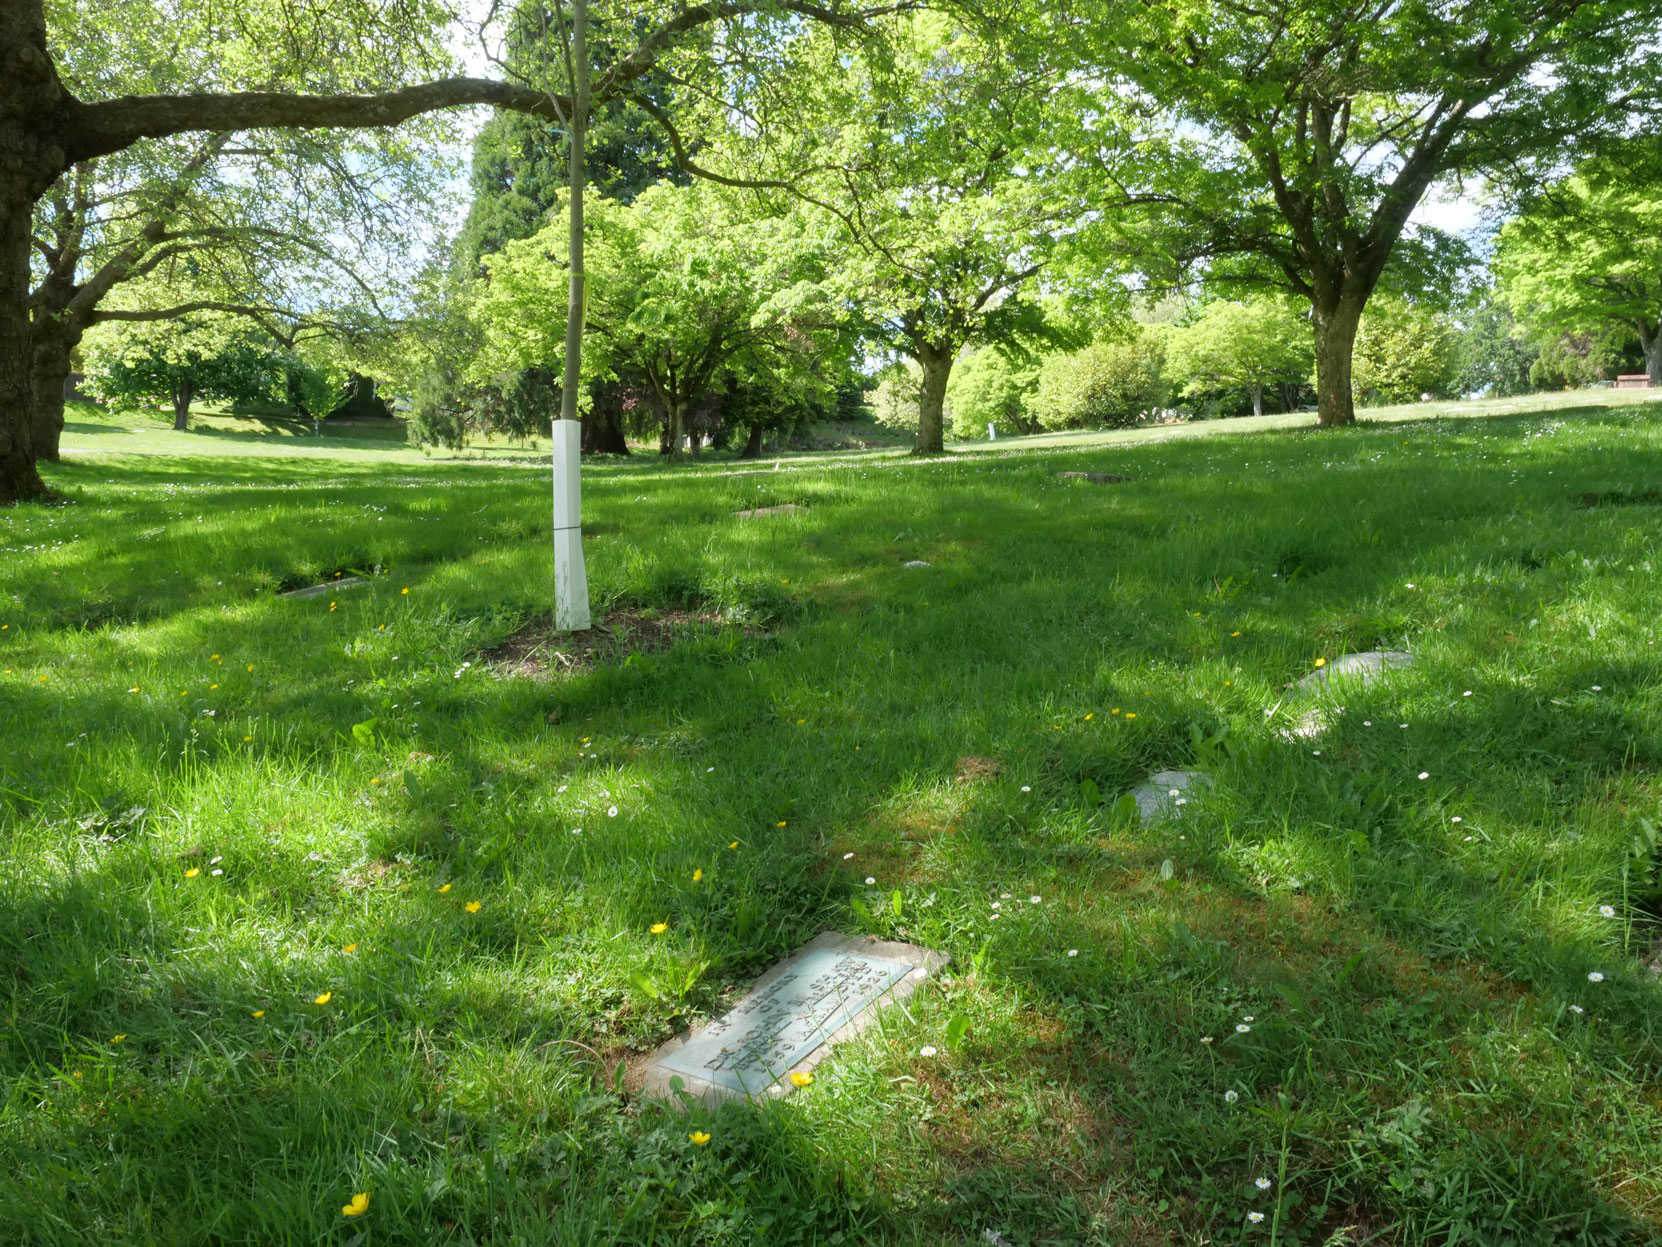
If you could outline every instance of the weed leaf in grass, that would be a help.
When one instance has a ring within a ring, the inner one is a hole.
[[[367,747],[372,747],[375,742],[374,730],[378,723],[378,718],[373,717],[365,721],[354,724],[351,729],[353,737],[360,743]]]

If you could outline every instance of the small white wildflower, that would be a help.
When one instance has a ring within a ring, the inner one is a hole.
[[[1234,1104],[1238,1099],[1238,1092],[1233,1089],[1228,1089],[1224,1094],[1224,1099],[1226,1103]]]
[[[1576,1004],[1571,1004],[1569,1007],[1570,1011],[1579,1015],[1584,1013],[1584,1008]]]
[[[216,868],[210,872],[213,877],[223,876],[224,872],[222,868]]]
[[[1594,971],[1589,973],[1587,977],[1589,982],[1598,983],[1604,981],[1605,976],[1601,971]]]
[[[1451,823],[1457,824],[1463,822],[1463,816],[1453,816],[1451,819]]]
[[[1266,1191],[1271,1187],[1272,1183],[1267,1177],[1260,1177],[1255,1180],[1254,1185],[1261,1191]]]
[[[1175,787],[1169,790],[1168,796],[1177,797],[1181,795],[1181,791]]]
[[[1593,691],[1602,691],[1601,686],[1594,685],[1596,686],[1591,686]]]
[[[1002,906],[1002,903],[998,901],[991,902],[992,909],[997,910],[1001,910]]]
[[[1245,1023],[1241,1023],[1236,1025],[1235,1029],[1238,1034],[1243,1034],[1251,1032],[1251,1026]]]
[[[874,877],[868,875],[865,880],[866,885],[869,886],[875,885],[876,881]]]
[[[1012,899],[1012,894],[1008,892],[1005,892],[1000,894],[1001,899]]]
[[[1372,727],[1371,721],[1364,721],[1362,726],[1368,727]]]
[[[707,768],[707,773],[713,773],[715,769],[713,766]]]
[[[1601,905],[1598,912],[1605,917],[1614,917],[1616,912],[1613,906],[1607,905]]]
[[[1027,785],[1022,785],[1020,791],[1024,793],[1028,793],[1031,791],[1031,787]]]
[[[1251,1023],[1255,1021],[1255,1015],[1247,1015],[1242,1018],[1243,1022]]]
[[[848,861],[854,856],[854,852],[848,852],[843,855],[843,860]]]
[[[1418,778],[1423,781],[1429,778],[1429,772],[1423,771],[1419,773]]]
[[[1251,1211],[1246,1215],[1250,1223],[1257,1224],[1262,1223],[1265,1218],[1263,1213],[1255,1211]]]
[[[217,855],[210,860],[210,866],[219,864],[223,859],[223,855]]]
[[[1210,1045],[1214,1041],[1211,1035],[1201,1037],[1200,1042],[1204,1045]]]
[[[919,1051],[919,1055],[923,1057],[934,1057],[937,1053],[937,1049],[933,1046],[922,1046]]]
[[[1472,690],[1468,690],[1462,693],[1462,697],[1469,697],[1473,695]]]
[[[1042,897],[1036,894],[1029,897],[1029,903],[1034,904],[1041,904]]]
[[[617,806],[613,805],[608,808],[607,815],[614,818],[618,815],[619,811]]]
[[[1079,950],[1075,948],[1067,950],[1067,956],[1070,958],[1077,958]]]
[[[1319,750],[1312,750],[1312,755],[1320,757],[1322,751],[1318,749]]]
[[[563,784],[558,787],[557,792],[560,793],[564,793],[567,789],[568,785]]]

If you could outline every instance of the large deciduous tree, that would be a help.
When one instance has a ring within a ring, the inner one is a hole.
[[[120,55],[171,66],[171,84],[152,93],[113,95],[98,73],[77,76],[63,55],[64,31],[87,11],[66,0],[52,6],[53,36],[43,0],[0,0],[0,503],[47,492],[36,468],[30,380],[29,320],[31,228],[37,203],[64,174],[82,162],[120,152],[144,140],[189,132],[236,132],[264,128],[367,128],[391,126],[439,109],[478,103],[555,119],[572,116],[571,102],[533,84],[453,75],[443,39],[454,19],[439,0],[333,0],[329,3],[250,0],[230,7],[117,5],[113,24],[100,33]],[[624,4],[619,0],[619,29],[629,32],[624,48],[593,72],[591,98],[581,112],[624,93],[693,33],[717,23],[753,27],[774,16],[849,25],[866,15],[842,0],[738,0],[689,6],[671,2]]]
[[[1613,330],[1638,337],[1651,386],[1662,386],[1662,179],[1634,181],[1609,168],[1590,167],[1552,187],[1528,211],[1508,222],[1501,230],[1494,263],[1502,297],[1514,316],[1533,331],[1583,333]]]
[[[1065,108],[1049,78],[1011,61],[992,31],[979,36],[936,14],[911,14],[884,23],[882,40],[852,50],[823,33],[804,39],[796,54],[797,74],[781,100],[763,99],[734,125],[731,111],[715,107],[705,122],[705,149],[695,167],[706,174],[771,179],[836,219],[844,255],[835,277],[843,298],[862,312],[874,348],[915,362],[920,380],[915,454],[943,450],[945,394],[954,363],[965,349],[1054,339],[1033,280],[1100,219],[1082,199],[1083,182],[1053,148],[1047,133]]]
[[[1071,0],[1059,7],[1043,6],[1044,55],[1100,82],[1104,109],[1144,108],[1164,132],[1164,154],[1147,162],[1145,180],[1166,193],[1177,256],[1210,260],[1218,274],[1283,286],[1308,299],[1311,306],[1320,422],[1329,426],[1354,421],[1350,363],[1361,314],[1377,287],[1439,276],[1435,236],[1411,226],[1414,211],[1438,183],[1466,175],[1537,176],[1568,149],[1621,129],[1654,93],[1662,47],[1651,35],[1662,13],[1660,0],[1443,0],[1149,0],[1128,6],[1104,0]]]
[[[1285,299],[1262,297],[1243,302],[1216,300],[1206,305],[1195,320],[1172,331],[1167,348],[1167,369],[1174,378],[1184,384],[1183,392],[1190,397],[1244,389],[1250,398],[1254,415],[1262,416],[1265,388],[1279,389],[1284,410],[1290,410],[1299,388],[1306,383],[1311,367],[1310,331],[1305,319],[1290,310]]]
[[[789,217],[747,214],[737,192],[705,183],[682,187],[665,184],[649,189],[628,206],[594,198],[587,207],[593,227],[587,250],[584,383],[620,373],[644,377],[664,419],[667,451],[678,455],[693,411],[711,392],[750,389],[777,375],[792,375],[797,391],[814,389],[820,376],[840,379],[840,369],[814,366],[836,352],[843,311],[829,300],[820,286],[828,240],[806,225],[801,212]],[[551,226],[529,239],[510,244],[491,260],[477,312],[487,339],[479,363],[490,372],[552,358],[566,331],[563,227]]]

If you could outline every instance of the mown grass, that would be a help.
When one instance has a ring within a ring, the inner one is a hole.
[[[723,615],[672,648],[545,679],[504,677],[489,652],[547,610],[549,506],[544,475],[501,466],[294,457],[105,459],[52,470],[69,504],[0,515],[0,705],[6,737],[0,919],[0,1241],[22,1243],[939,1243],[998,1233],[1011,1243],[1641,1243],[1662,1228],[1661,993],[1647,968],[1662,911],[1654,851],[1662,720],[1657,583],[1662,436],[1656,405],[892,465],[871,461],[761,476],[630,463],[587,474],[588,558],[597,606]],[[734,998],[755,974],[824,927],[902,937],[950,952],[949,977],[821,1065],[816,1083],[778,1105],[684,1112],[630,1096],[618,1066]],[[1377,647],[1412,649],[1417,664],[1345,702],[1325,740],[1285,740],[1281,686],[1340,654]],[[1200,765],[1217,785],[1177,822],[1141,829],[1114,817],[1113,798],[1152,771]],[[276,589],[358,569],[373,583],[329,598],[279,600]],[[1132,476],[1112,488],[1056,479],[1068,467]],[[734,509],[787,501],[807,513],[741,522]]]

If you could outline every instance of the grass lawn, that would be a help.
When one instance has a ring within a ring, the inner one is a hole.
[[[1647,968],[1662,927],[1657,852],[1662,751],[1662,404],[1583,405],[1367,428],[1050,444],[892,468],[880,457],[800,459],[776,474],[634,462],[586,469],[587,552],[596,606],[630,622],[625,638],[498,648],[547,616],[550,573],[547,467],[428,461],[408,449],[69,457],[47,474],[69,505],[0,512],[0,709],[7,745],[0,773],[0,1242],[22,1244],[920,1243],[1113,1244],[1637,1244],[1662,1239],[1662,988]],[[947,977],[841,1049],[783,1103],[682,1112],[629,1093],[629,1061],[733,1000],[769,964],[825,928],[903,938],[949,952]],[[1409,648],[1416,664],[1360,691],[1322,740],[1286,740],[1282,686],[1347,651]],[[1202,766],[1216,786],[1175,821],[1140,829],[1114,814],[1115,798],[1154,770]],[[376,573],[370,586],[297,601],[274,592],[354,569]],[[807,513],[742,522],[731,511],[784,501]],[[1057,480],[1062,468],[1125,474],[1121,486]]]

